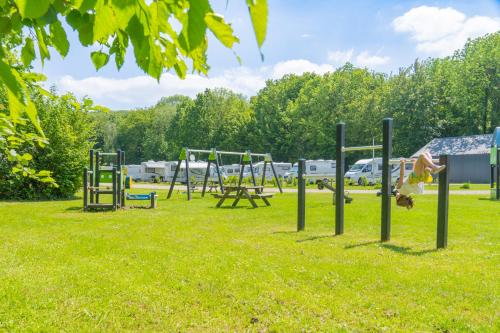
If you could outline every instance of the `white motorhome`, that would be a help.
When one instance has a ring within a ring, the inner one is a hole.
[[[228,165],[225,165],[220,167],[227,176],[237,176],[238,178],[240,171],[240,164],[232,164]],[[249,173],[249,170],[248,171]]]
[[[291,171],[292,167],[292,163],[282,162],[273,162],[273,165],[277,175],[279,178],[283,178],[286,173]],[[256,177],[262,177],[264,162],[259,162],[255,164],[254,165],[254,172]],[[267,163],[266,168],[266,180],[271,180],[274,176],[271,167],[270,163]]]
[[[134,181],[141,180],[141,165],[126,165],[127,175],[127,176],[131,177]]]
[[[336,160],[305,160],[306,168],[305,173],[309,180],[312,181],[322,179],[331,179],[335,178],[336,174]],[[298,171],[298,163],[294,163],[290,171],[284,174],[284,179],[293,179],[297,177]]]
[[[345,174],[345,178],[353,181],[361,185],[362,183],[362,177],[365,177],[370,185],[374,184],[381,181],[382,175],[382,158],[372,158],[370,159],[366,159],[358,160]],[[399,180],[399,174],[400,170],[399,163],[391,166],[392,171],[391,176],[393,182]],[[411,173],[413,168],[412,164],[407,164],[405,168],[405,177]]]
[[[189,161],[189,169],[190,181],[199,182],[203,182],[205,177],[208,162],[200,161]],[[173,178],[177,165],[177,161],[172,161],[170,162],[166,162],[166,172],[165,176],[164,181],[171,182]],[[176,181],[181,183],[186,182],[186,166],[185,162],[182,162]],[[208,180],[214,182],[218,181],[217,172],[215,165],[211,163],[210,167],[210,171]],[[224,180],[227,176],[222,169],[221,171],[221,175]]]

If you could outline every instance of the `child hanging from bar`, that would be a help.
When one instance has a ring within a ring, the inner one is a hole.
[[[424,191],[424,184],[433,182],[432,174],[436,174],[445,169],[445,165],[437,165],[432,162],[432,157],[428,152],[424,152],[416,159],[413,165],[413,169],[411,173],[408,177],[404,178],[404,176],[406,161],[401,159],[400,164],[400,175],[396,189],[396,201],[397,205],[409,209],[413,208],[414,204],[414,199],[409,195],[414,194],[422,194]]]

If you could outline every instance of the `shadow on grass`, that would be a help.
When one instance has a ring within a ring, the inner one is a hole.
[[[399,253],[407,255],[417,256],[421,256],[427,254],[427,253],[431,253],[439,251],[439,249],[430,249],[414,251],[411,247],[407,247],[390,244],[383,243],[379,245],[381,246],[380,247]]]
[[[348,245],[345,246],[344,249],[350,249],[359,247],[366,246],[379,243],[381,241],[368,241],[360,243],[359,243]]]
[[[495,201],[500,203],[500,200],[498,200],[490,198],[481,198],[483,197],[477,199],[483,201],[488,201],[495,202]]]
[[[276,231],[272,232],[272,234],[295,234],[299,232],[297,231]]]
[[[308,241],[312,241],[320,239],[328,238],[332,238],[336,236],[337,235],[329,234],[328,235],[324,235],[312,236],[304,239],[300,239],[295,242],[299,243]]]
[[[72,206],[74,207],[69,207],[64,210],[68,211],[83,211],[83,207],[79,206]]]

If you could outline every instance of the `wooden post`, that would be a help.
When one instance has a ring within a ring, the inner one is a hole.
[[[94,167],[95,169],[94,160],[94,151],[92,148],[89,153],[90,167],[90,188],[91,186],[90,195],[90,203],[93,204],[94,202],[94,193],[93,188],[95,184],[94,185],[95,174]]]
[[[297,227],[297,231],[301,231],[305,229],[305,190],[306,186],[305,181],[306,183],[305,176],[305,159],[299,159],[298,164],[298,204]]]
[[[211,163],[210,158],[207,163],[207,167],[206,172],[204,177],[204,181],[202,191],[201,196],[204,197],[207,184],[210,173],[210,167]]]
[[[93,189],[95,192],[95,203],[98,204],[99,202],[99,194],[100,176],[100,172],[99,168],[100,162],[100,154],[98,150],[95,154],[95,161],[94,180],[94,189]]]
[[[219,158],[221,159],[220,154],[219,156],[217,152],[214,148],[215,160],[216,171],[218,176],[218,178],[219,186],[222,194],[224,194],[223,182],[220,168],[219,159]]]
[[[250,155],[250,151],[247,151],[248,156],[249,160],[249,164],[251,173],[251,175],[253,186],[257,186],[256,180],[253,167],[252,156]]]
[[[83,204],[84,210],[87,210],[88,206],[88,169],[86,168],[84,168],[83,175]]]
[[[393,121],[390,117],[383,120],[383,141],[382,172],[382,185],[381,196],[382,200],[381,205],[381,242],[385,242],[390,240],[391,226],[391,186],[392,170],[390,162],[392,154],[392,147]]]
[[[335,234],[338,235],[343,234],[344,230],[344,185],[345,163],[345,154],[342,149],[345,144],[345,123],[338,123],[336,127],[336,189],[335,224]]]
[[[117,150],[117,154],[116,158],[117,164],[117,180],[116,178],[117,184],[117,194],[116,192],[117,199],[117,203],[118,207],[121,207],[122,205],[121,199],[122,185],[123,172],[122,171],[122,155],[121,150]]]
[[[112,202],[113,210],[116,211],[117,209],[117,183],[117,171],[116,167],[113,167],[112,172],[112,193],[113,191]]]
[[[270,163],[272,172],[273,172],[274,177],[276,180],[278,188],[280,192],[280,193],[284,193],[283,192],[279,177],[277,175],[274,165],[273,161],[271,159]]]
[[[262,176],[261,185],[264,186],[265,186],[265,184],[266,178],[265,180],[266,173],[267,161],[264,161],[263,168]]]
[[[168,199],[171,197],[179,171],[180,171],[182,161],[186,158],[186,148],[184,148],[181,150],[174,174],[173,179],[172,179],[167,198]]]
[[[448,157],[445,155],[441,155],[439,159],[440,165],[444,165],[447,167],[439,173],[438,202],[438,210],[437,233],[437,248],[447,248],[448,224],[448,217],[449,195],[449,168]]]
[[[191,192],[190,183],[189,166],[189,162],[190,154],[188,149],[186,147],[186,157],[185,161],[186,169],[185,175],[186,173],[186,179],[187,193],[188,201],[191,200]]]

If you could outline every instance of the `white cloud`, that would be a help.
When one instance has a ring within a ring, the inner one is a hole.
[[[417,42],[417,50],[425,53],[434,54],[440,56],[446,56],[452,54],[454,50],[462,48],[468,38],[475,38],[493,32],[500,30],[500,18],[496,17],[480,16],[467,17],[465,14],[451,7],[443,8],[426,6],[414,7],[409,11],[393,20],[393,27],[396,32],[409,33],[412,39]]]
[[[318,64],[302,59],[295,60],[291,60],[277,63],[272,70],[271,77],[276,79],[281,77],[286,74],[295,74],[299,75],[307,72],[311,72],[319,74],[323,74],[327,72],[334,71],[334,67],[329,64]]]
[[[356,64],[362,67],[374,67],[386,64],[390,61],[390,57],[386,56],[370,55],[368,51],[364,51],[362,52],[356,56]]]
[[[151,105],[157,102],[161,97],[177,94],[181,94],[193,97],[198,93],[210,88],[223,87],[247,95],[252,95],[265,86],[265,80],[261,75],[256,74],[245,68],[239,68],[226,71],[221,76],[207,77],[196,75],[187,75],[185,80],[179,79],[176,75],[169,73],[163,74],[159,83],[154,79],[145,75],[122,79],[118,79],[95,76],[82,79],[76,79],[70,76],[63,76],[56,85],[63,91],[71,91],[78,97],[89,96],[97,103],[108,106],[114,109],[127,109]]]
[[[343,51],[339,50],[333,51],[328,52],[328,56],[327,57],[329,62],[339,65],[343,65],[347,62],[351,61],[353,55],[354,49],[349,49],[351,50]]]
[[[307,33],[304,33],[299,36],[302,38],[310,38],[313,36]]]
[[[329,62],[337,66],[341,66],[348,62],[354,63],[356,65],[362,67],[375,67],[387,64],[390,60],[390,57],[386,56],[376,55],[372,55],[367,51],[363,51],[355,56],[353,48],[349,50],[343,51],[342,50],[330,51],[327,56]]]

